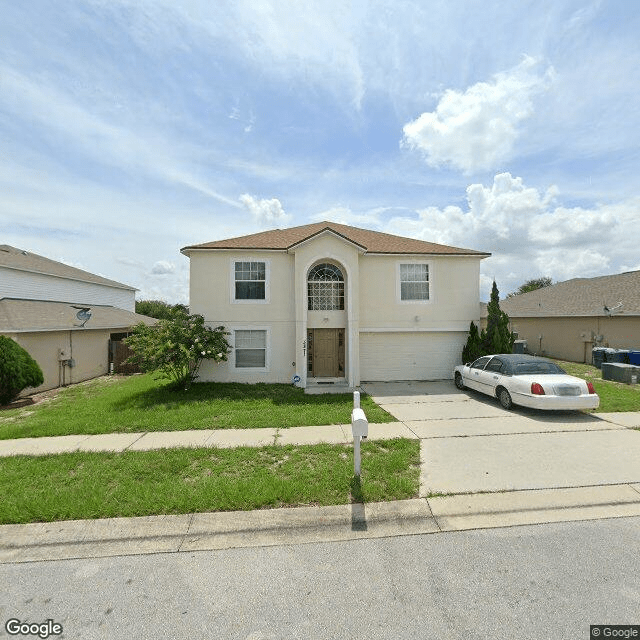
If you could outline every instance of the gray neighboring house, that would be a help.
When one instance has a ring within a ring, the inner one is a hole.
[[[25,390],[26,394],[38,392],[104,375],[109,371],[110,341],[119,339],[138,323],[154,324],[156,320],[135,313],[135,288],[8,245],[0,245],[0,334],[10,337],[26,349],[42,368],[45,381],[40,387]]]
[[[510,316],[512,330],[518,333],[518,338],[527,340],[529,352],[576,362],[592,362],[591,351],[594,346],[640,349],[640,270],[620,274],[588,278],[577,278],[500,301],[500,308]],[[484,327],[486,324],[486,305],[482,304],[481,312]]]

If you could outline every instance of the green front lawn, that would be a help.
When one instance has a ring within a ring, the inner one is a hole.
[[[171,449],[142,452],[106,453],[89,453],[79,452],[38,457],[20,456],[3,459],[0,468],[0,524],[80,519],[254,509],[273,507],[341,504],[408,499],[418,495],[420,454],[419,442],[405,439],[362,443],[362,479],[358,483],[353,474],[353,447],[349,445],[273,446],[258,449],[243,447],[235,449]]]
[[[600,398],[600,406],[596,411],[605,413],[609,412],[632,411],[640,411],[640,385],[631,385],[602,379],[602,372],[594,366],[588,364],[574,363],[566,361],[555,360],[567,373],[591,382]]]
[[[352,394],[305,395],[302,389],[283,384],[198,383],[188,391],[173,388],[164,381],[158,381],[149,374],[127,377],[105,377],[66,388],[48,402],[24,408],[0,412],[0,440],[13,438],[123,432],[167,431],[195,429],[252,428],[308,426],[349,423],[353,402]],[[361,405],[370,423],[391,422],[395,419],[365,395],[361,395]]]

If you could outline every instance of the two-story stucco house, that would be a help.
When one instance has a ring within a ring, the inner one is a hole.
[[[201,380],[257,382],[293,382],[303,387],[330,383],[354,387],[362,381],[423,380],[451,378],[453,367],[459,362],[471,320],[479,322],[479,265],[488,253],[440,245],[329,222],[323,222],[184,247],[181,252],[190,258],[190,312],[202,315],[211,326],[225,325],[233,351],[227,363],[202,365]]]

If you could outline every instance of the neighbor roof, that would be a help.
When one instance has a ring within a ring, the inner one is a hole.
[[[328,230],[361,247],[368,253],[397,254],[468,255],[486,257],[492,254],[483,252],[437,244],[365,229],[358,228],[333,222],[324,221],[317,223],[283,229],[277,229],[239,237],[188,246],[182,249],[183,253],[196,249],[237,249],[288,250],[301,243]]]
[[[154,325],[157,321],[153,318],[127,311],[116,307],[99,305],[73,305],[68,303],[8,298],[1,298],[0,303],[0,333],[36,332],[47,331],[106,329],[126,329],[142,322],[148,325]],[[92,315],[83,328],[79,326],[82,322],[75,317],[81,307],[90,309]]]
[[[88,272],[42,256],[7,245],[0,245],[0,267],[4,267],[19,270],[76,280],[135,291],[135,288]]]
[[[608,316],[605,306],[612,311],[611,315],[618,316],[640,315],[640,271],[632,271],[619,274],[589,278],[576,278],[500,301],[500,307],[511,317],[583,316]],[[482,307],[482,316],[486,317],[486,307]],[[623,306],[617,307],[621,302]]]

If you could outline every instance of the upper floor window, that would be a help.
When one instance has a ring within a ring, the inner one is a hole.
[[[235,300],[266,300],[266,263],[257,261],[235,261]]]
[[[310,270],[308,278],[308,310],[344,310],[344,278],[340,269],[335,265],[328,263],[322,263],[315,266]]]
[[[401,301],[429,301],[429,265],[424,263],[410,263],[408,264],[400,264],[400,297]]]

